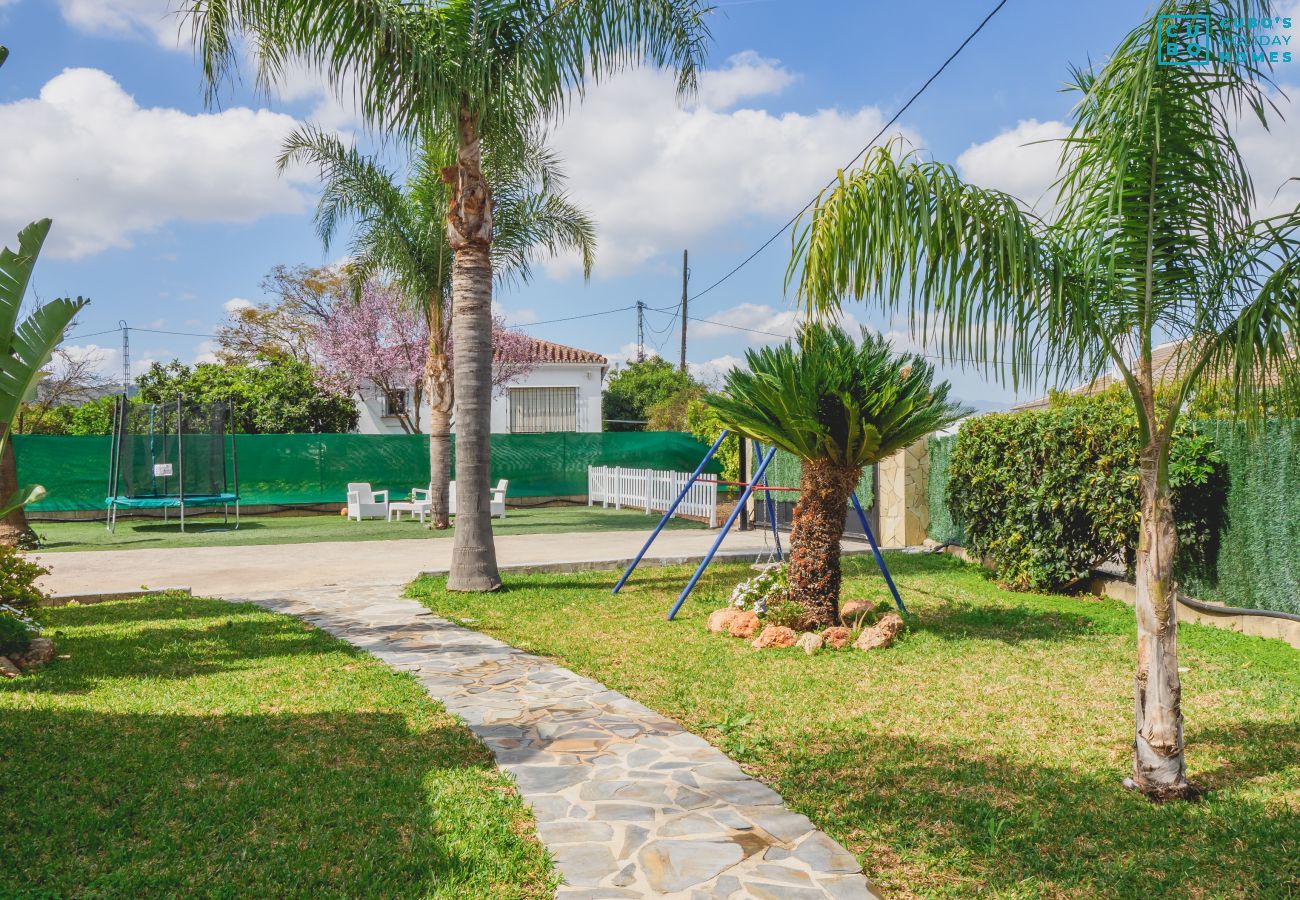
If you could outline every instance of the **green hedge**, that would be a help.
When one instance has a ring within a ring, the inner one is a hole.
[[[1268,422],[1258,433],[1251,435],[1242,428],[1219,424],[1210,433],[1226,464],[1227,495],[1224,522],[1218,534],[1217,559],[1208,572],[1192,573],[1183,578],[1185,593],[1202,599],[1219,600],[1233,606],[1276,610],[1300,614],[1300,422]]]
[[[965,544],[965,533],[960,523],[952,514],[947,503],[947,491],[951,456],[958,438],[956,434],[937,438],[931,438],[928,443],[929,471],[926,488],[929,516],[928,537],[940,543],[961,545]]]
[[[1138,536],[1138,444],[1136,419],[1124,396],[1109,393],[1090,397],[1057,397],[1049,409],[984,416],[964,422],[948,462],[946,496],[953,518],[962,523],[968,549],[993,561],[1001,581],[1017,589],[1059,589],[1088,575],[1092,568],[1122,552],[1130,554]],[[1171,461],[1184,569],[1205,570],[1221,510],[1221,469],[1212,443],[1203,436],[1189,432],[1177,436]]]

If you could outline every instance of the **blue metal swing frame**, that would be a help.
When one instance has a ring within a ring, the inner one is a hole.
[[[739,500],[722,527],[717,537],[667,615],[668,620],[673,620],[713,559],[737,518],[757,487],[764,492],[769,520],[776,543],[777,558],[782,560],[782,549],[776,522],[775,505],[765,474],[776,452],[775,445],[763,454],[759,442],[754,440],[754,448],[761,461],[753,476],[746,484]],[[730,430],[724,429],[708,451],[675,500],[668,508],[641,549],[610,592],[616,595],[626,583],[680,504],[728,435]],[[892,578],[855,491],[851,496],[851,502],[870,545],[876,562],[889,588],[895,604],[903,615],[909,614]]]

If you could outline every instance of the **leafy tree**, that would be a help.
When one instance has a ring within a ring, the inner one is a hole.
[[[85,436],[90,435],[106,435],[111,434],[116,396],[108,395],[77,404],[71,403],[50,407],[40,419],[25,421],[22,433],[36,434]]]
[[[964,417],[969,411],[947,400],[949,383],[933,384],[934,370],[920,356],[895,354],[886,340],[863,329],[861,345],[839,327],[814,323],[801,328],[793,342],[746,353],[747,369],[733,368],[726,376],[722,392],[709,400],[726,426],[743,437],[786,449],[802,461],[799,498],[793,513],[788,580],[791,599],[805,608],[811,621],[820,626],[839,625],[840,555],[846,508],[865,467]]]
[[[417,422],[423,396],[430,401],[431,520],[434,528],[449,527],[450,438],[454,393],[450,319],[453,257],[444,222],[450,189],[440,173],[455,162],[454,142],[447,136],[427,135],[418,146],[405,188],[377,161],[343,145],[337,137],[310,126],[290,136],[280,162],[304,161],[318,166],[325,186],[316,214],[317,232],[328,249],[342,221],[354,220],[347,276],[357,300],[380,273],[390,279],[407,311],[392,310],[389,317],[420,318],[417,328],[424,334],[423,372],[413,377]],[[562,192],[563,177],[553,157],[532,140],[519,153],[486,153],[483,166],[494,187],[493,233],[496,280],[528,282],[535,254],[575,250],[583,257],[584,275],[589,275],[596,243],[591,219]],[[493,387],[525,373],[532,365],[530,341],[494,318],[492,327]],[[326,325],[325,332],[344,339],[347,332]],[[354,315],[336,304],[334,319]],[[335,340],[334,346],[341,349],[348,341]],[[353,341],[366,337],[353,332]]]
[[[178,395],[197,402],[233,401],[236,430],[245,433],[342,433],[352,431],[356,427],[357,415],[354,401],[347,395],[322,385],[315,370],[305,362],[281,359],[264,361],[260,364],[225,365],[204,363],[191,367],[176,361],[167,364],[155,363],[137,379],[140,401],[157,403],[175,400]]]
[[[711,446],[726,426],[709,400],[712,395],[706,395],[702,398],[691,400],[687,405],[684,429],[698,439]],[[740,481],[740,440],[735,434],[730,434],[719,447],[715,457],[723,468],[722,479],[735,482]]]
[[[1269,121],[1269,75],[1239,52],[1195,66],[1161,64],[1161,22],[1155,15],[1126,36],[1104,66],[1075,71],[1072,88],[1080,97],[1061,151],[1056,217],[1045,223],[1004,193],[964,184],[951,167],[879,150],[820,199],[796,241],[791,267],[803,303],[816,314],[837,310],[845,296],[873,301],[892,314],[905,306],[921,337],[937,333],[934,350],[949,359],[973,359],[1012,384],[1093,379],[1112,364],[1120,372],[1138,421],[1140,533],[1137,546],[1135,756],[1129,785],[1156,799],[1194,797],[1199,791],[1186,777],[1177,651],[1175,560],[1177,549],[1170,466],[1170,448],[1186,401],[1205,378],[1232,384],[1233,411],[1249,418],[1271,404],[1294,404],[1300,369],[1300,211],[1253,221],[1254,187],[1232,132],[1239,113]],[[1156,15],[1205,13],[1212,46],[1253,46],[1256,23],[1271,16],[1268,0],[1164,0]],[[1158,392],[1152,348],[1172,338],[1181,340],[1165,396]]]
[[[647,430],[646,426],[652,406],[669,401],[681,392],[703,388],[690,375],[660,357],[654,356],[638,362],[633,362],[612,374],[607,383],[602,403],[604,417],[609,431],[638,431]]]
[[[312,362],[312,341],[317,329],[340,304],[351,297],[351,281],[342,266],[309,267],[304,265],[292,267],[277,265],[261,282],[262,292],[276,298],[232,311],[227,322],[216,332],[217,356],[222,362],[248,363],[261,359],[288,358]]]
[[[702,384],[693,383],[678,390],[668,397],[652,404],[646,411],[647,422],[646,431],[687,431],[688,410],[691,404],[702,401],[709,392]]]
[[[702,0],[376,0],[186,0],[198,53],[209,87],[214,90],[232,71],[250,36],[263,82],[275,82],[292,58],[302,58],[322,70],[336,87],[350,86],[371,126],[415,140],[439,128],[455,134],[455,161],[440,172],[449,188],[445,228],[454,256],[452,275],[458,510],[448,585],[451,590],[490,591],[500,587],[488,502],[492,349],[491,338],[495,185],[484,171],[484,153],[522,153],[534,135],[560,117],[585,86],[645,60],[677,70],[679,94],[693,92],[708,36]]]

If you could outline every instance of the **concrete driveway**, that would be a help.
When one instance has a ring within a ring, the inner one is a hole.
[[[35,554],[37,561],[52,571],[40,584],[55,597],[115,593],[161,588],[188,588],[198,595],[218,596],[294,588],[357,585],[405,584],[423,572],[446,571],[450,561],[452,539],[428,540],[405,540],[97,551]],[[495,538],[499,565],[503,568],[562,567],[567,570],[586,568],[618,568],[637,553],[649,532],[645,531],[612,531],[534,535],[502,535]],[[647,558],[649,564],[679,562],[702,556],[716,537],[717,531],[682,530],[662,532]],[[767,554],[771,533],[733,531],[724,543],[722,554],[747,558]]]

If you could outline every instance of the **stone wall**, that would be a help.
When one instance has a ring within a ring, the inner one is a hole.
[[[926,491],[929,468],[928,439],[923,439],[885,459],[879,464],[877,489],[879,501],[880,544],[889,547],[919,546],[925,541],[929,524],[929,512]]]

